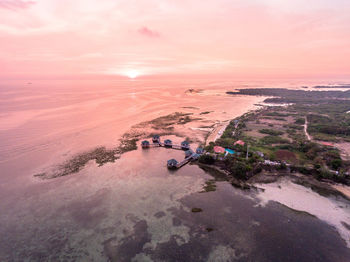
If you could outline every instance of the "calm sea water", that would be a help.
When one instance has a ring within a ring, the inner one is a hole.
[[[350,251],[345,240],[350,241],[350,233],[341,222],[350,223],[350,204],[344,200],[329,199],[287,181],[266,188],[264,193],[245,191],[234,188],[226,182],[212,176],[195,165],[188,165],[175,172],[167,171],[166,160],[172,158],[183,159],[183,152],[163,149],[139,150],[126,153],[118,161],[98,167],[92,161],[79,173],[51,180],[36,179],[33,175],[47,167],[60,163],[75,154],[99,146],[115,146],[122,134],[138,123],[177,111],[186,112],[190,106],[198,108],[198,112],[213,111],[205,121],[222,121],[234,118],[251,109],[262,98],[225,96],[223,92],[237,88],[269,86],[278,87],[297,87],[298,83],[251,83],[226,81],[175,81],[63,82],[3,83],[0,90],[0,261],[350,261]],[[216,179],[216,192],[202,192],[206,181]],[[190,88],[206,90],[202,95],[189,95],[184,92]],[[191,208],[201,208],[202,212],[192,213]],[[279,196],[296,199],[290,202]],[[179,142],[184,138],[172,137]]]

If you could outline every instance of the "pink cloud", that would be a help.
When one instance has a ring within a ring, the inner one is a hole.
[[[306,6],[302,0],[285,1],[259,0],[252,1],[240,0],[229,1],[225,0],[208,1],[192,0],[120,0],[116,1],[108,0],[0,0],[0,78],[9,77],[83,74],[122,73],[126,70],[133,70],[152,75],[173,73],[234,75],[238,77],[296,77],[301,78],[321,76],[326,78],[350,76],[350,33],[350,0],[337,0],[337,6],[330,0],[309,0],[312,4]]]
[[[160,34],[156,31],[150,29],[146,27],[143,27],[139,29],[138,32],[143,35],[148,37],[155,38],[160,37]]]
[[[0,8],[8,9],[13,10],[24,9],[28,8],[32,5],[36,3],[33,1],[14,0],[0,0]]]

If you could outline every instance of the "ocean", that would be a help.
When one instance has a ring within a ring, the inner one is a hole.
[[[118,145],[125,134],[136,135],[142,140],[142,130],[147,131],[151,120],[177,112],[190,115],[193,120],[163,135],[161,139],[170,138],[177,144],[186,138],[192,139],[195,147],[204,141],[210,129],[222,127],[232,119],[254,109],[263,101],[264,97],[230,96],[224,93],[238,88],[259,87],[280,87],[299,88],[303,85],[298,82],[277,82],[217,81],[200,79],[163,81],[139,80],[122,81],[41,81],[0,83],[0,261],[346,261],[350,260],[350,233],[341,222],[350,223],[350,204],[344,200],[319,195],[311,190],[284,180],[276,184],[261,185],[262,191],[245,191],[234,187],[222,179],[191,163],[174,172],[166,169],[166,161],[171,158],[184,159],[184,152],[161,148],[139,149],[122,154],[119,160],[99,166],[91,160],[76,173],[51,179],[42,179],[35,175],[55,168],[75,156],[102,146],[112,148]],[[205,193],[205,186],[208,182],[216,184],[216,191]],[[192,208],[200,208],[202,212],[192,212]]]

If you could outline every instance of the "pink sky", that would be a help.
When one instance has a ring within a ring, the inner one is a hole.
[[[0,79],[23,78],[43,78],[88,75],[128,75],[133,74],[157,76],[186,74],[203,75],[225,75],[235,77],[303,77],[350,78],[350,0],[344,0],[167,0],[15,0],[0,0]]]

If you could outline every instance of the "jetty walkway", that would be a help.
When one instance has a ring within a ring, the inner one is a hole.
[[[188,163],[193,160],[198,160],[195,158],[196,154],[197,153],[193,153],[192,155],[186,158],[182,161],[176,165],[176,168],[180,168]]]
[[[174,144],[173,144],[171,140],[168,139],[163,142],[161,142],[160,137],[156,135],[156,136],[153,137],[153,143],[148,142],[150,141],[145,140],[141,142],[141,145],[143,149],[145,149],[157,147],[162,147],[177,150],[185,151],[185,159],[180,162],[179,162],[175,159],[171,159],[167,161],[167,167],[170,169],[178,169],[182,167],[191,161],[199,160],[197,159],[204,153],[203,149],[199,148],[194,152],[190,147],[189,143],[187,141],[183,141],[180,145]]]
[[[186,150],[185,148],[180,145],[173,145],[169,146],[161,142],[158,144],[160,147],[165,147],[170,148],[176,150]],[[189,146],[188,149],[190,149]]]
[[[182,150],[180,151],[186,150],[190,150],[190,148],[186,149],[185,149],[180,145],[173,145],[169,146],[164,144],[165,143],[152,143],[154,144],[150,144],[147,146],[142,146],[143,149],[150,148],[159,147],[163,147],[176,150]]]

